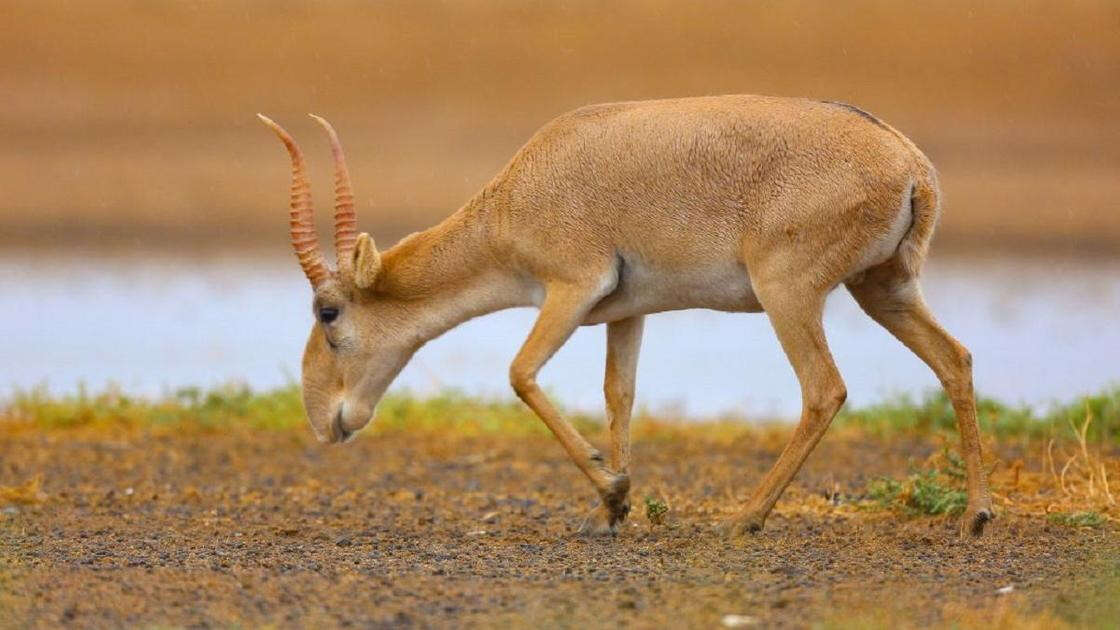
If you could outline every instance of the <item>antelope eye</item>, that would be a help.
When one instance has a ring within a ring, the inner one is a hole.
[[[339,314],[339,309],[332,307],[324,307],[319,309],[318,314],[320,321],[325,324],[329,324],[335,321]]]

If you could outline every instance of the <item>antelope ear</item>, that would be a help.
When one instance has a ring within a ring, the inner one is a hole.
[[[381,259],[371,236],[363,232],[357,238],[356,245],[353,253],[352,266],[354,274],[354,284],[361,289],[368,289],[374,286],[381,267]]]

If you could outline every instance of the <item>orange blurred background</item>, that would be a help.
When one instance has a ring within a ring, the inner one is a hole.
[[[286,249],[287,160],[279,144],[253,117],[260,110],[289,127],[310,156],[320,208],[328,208],[329,166],[325,141],[304,113],[321,113],[337,126],[347,147],[358,195],[360,222],[384,243],[449,214],[483,185],[542,123],[567,109],[595,102],[727,93],[794,95],[856,103],[913,137],[941,169],[947,202],[937,249],[1115,254],[1120,239],[1120,2],[1018,2],[765,1],[751,2],[360,2],[356,1],[42,2],[7,0],[0,9],[0,192],[0,245],[95,244],[127,249],[155,245],[194,249],[220,245]]]

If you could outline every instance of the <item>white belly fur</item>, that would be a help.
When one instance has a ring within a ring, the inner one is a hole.
[[[730,258],[709,257],[703,264],[669,268],[651,265],[639,258],[624,255],[616,288],[593,307],[584,320],[584,326],[620,320],[633,316],[667,311],[698,308],[732,312],[762,312],[763,308],[754,292],[746,267]],[[898,211],[888,230],[868,245],[854,269],[848,274],[849,278],[889,259],[895,252],[911,224],[910,190],[903,197]]]
[[[601,300],[589,313],[583,323],[588,325],[614,321],[637,315],[682,309],[701,308],[733,312],[760,312],[762,307],[754,293],[745,267],[735,262],[712,264],[702,268],[676,269],[669,270],[654,268],[627,260],[616,289]]]

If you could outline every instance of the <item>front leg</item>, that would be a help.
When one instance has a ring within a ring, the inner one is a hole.
[[[635,393],[636,371],[644,323],[644,315],[607,323],[607,350],[604,391],[612,449],[610,463],[612,470],[628,475],[630,459],[630,444],[629,425]]]
[[[543,366],[566,341],[583,320],[590,309],[613,284],[598,281],[583,283],[559,283],[548,286],[545,300],[533,329],[512,363],[510,370],[511,385],[517,394],[541,419],[559,440],[576,465],[592,482],[606,506],[617,512],[621,510],[629,489],[629,480],[626,475],[613,472],[607,467],[602,454],[583,438],[570,423],[561,417],[536,383],[536,375]]]
[[[607,323],[607,350],[604,389],[607,416],[611,442],[610,469],[619,474],[619,480],[626,480],[625,484],[619,483],[614,494],[604,498],[603,504],[585,526],[585,530],[593,532],[616,532],[619,526],[626,518],[630,510],[629,490],[630,438],[629,425],[635,392],[636,372],[644,322],[643,315]]]

